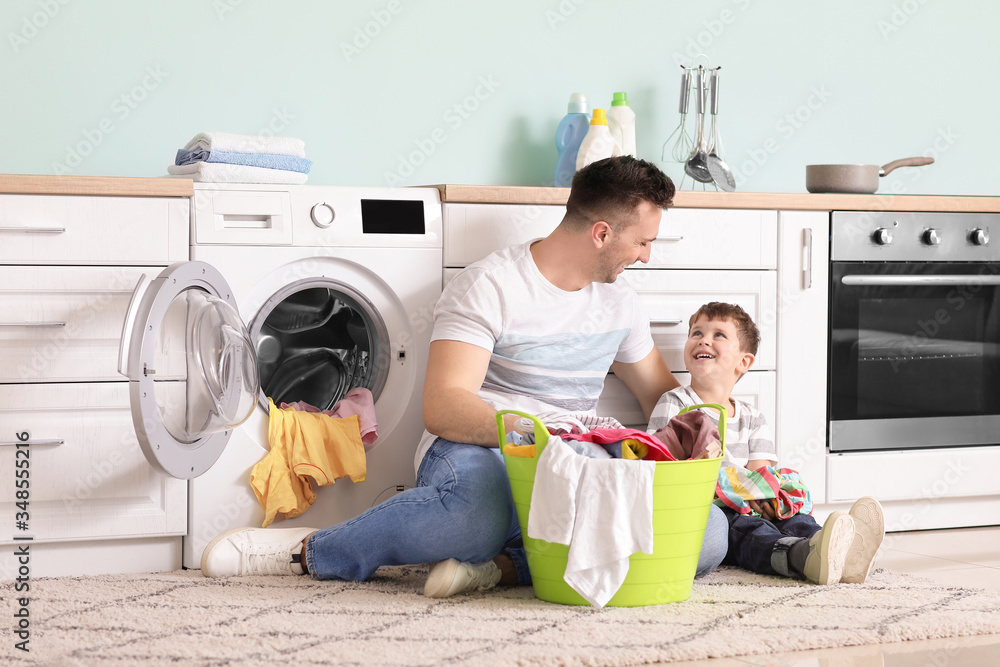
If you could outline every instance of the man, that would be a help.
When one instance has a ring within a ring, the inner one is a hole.
[[[502,584],[531,584],[505,469],[497,448],[496,411],[513,409],[536,415],[548,426],[589,427],[608,424],[593,413],[609,368],[627,385],[648,417],[660,396],[677,384],[652,341],[648,323],[629,284],[616,278],[632,263],[647,261],[664,210],[671,204],[675,186],[653,164],[624,155],[599,161],[580,170],[573,179],[564,220],[547,238],[497,251],[466,269],[447,285],[436,308],[423,399],[426,430],[417,451],[417,486],[341,524],[325,529],[237,529],[218,536],[206,549],[201,568],[207,577],[250,573],[309,574],[318,579],[367,580],[380,565],[435,562],[427,581],[424,594],[437,598]],[[726,554],[727,523],[716,507],[710,516],[698,569],[701,575],[717,566]]]

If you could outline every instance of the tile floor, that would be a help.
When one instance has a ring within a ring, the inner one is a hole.
[[[874,565],[922,577],[941,584],[983,588],[1000,594],[1000,527],[990,527],[888,534]],[[908,642],[870,646],[860,646],[755,656],[672,663],[673,667],[997,667],[1000,663],[1000,635]]]

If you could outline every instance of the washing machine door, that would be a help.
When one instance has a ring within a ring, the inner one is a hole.
[[[150,282],[144,275],[132,296],[121,339],[119,372],[129,378],[132,419],[140,446],[151,465],[163,473],[182,479],[191,479],[207,471],[221,455],[234,428],[247,419],[253,411],[259,386],[256,358],[245,327],[239,315],[229,286],[220,273],[209,264],[191,261],[171,265]]]

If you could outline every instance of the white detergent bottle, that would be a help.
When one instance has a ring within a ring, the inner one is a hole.
[[[595,161],[610,157],[619,155],[620,153],[609,131],[604,109],[596,108],[593,111],[589,129],[579,149],[576,165],[577,170]]]
[[[628,102],[626,92],[614,92],[613,96],[612,105],[607,114],[607,121],[611,135],[621,155],[630,155],[636,158],[635,115]]]

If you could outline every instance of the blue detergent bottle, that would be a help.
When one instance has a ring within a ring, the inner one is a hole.
[[[585,93],[571,93],[569,100],[567,113],[558,124],[555,137],[555,142],[558,152],[558,156],[554,174],[554,187],[569,187],[576,170],[577,157],[580,146],[589,129],[590,119],[587,113],[587,99]]]

